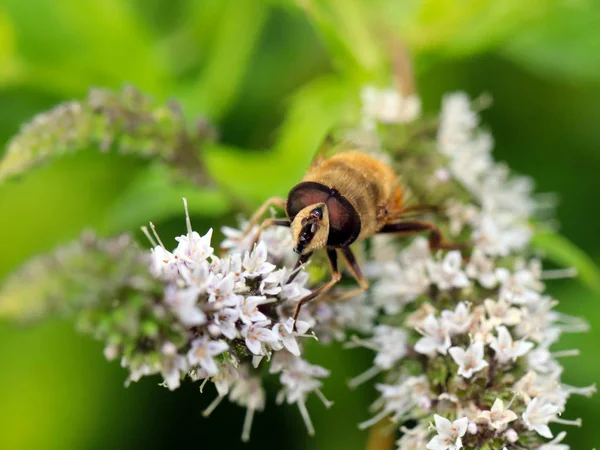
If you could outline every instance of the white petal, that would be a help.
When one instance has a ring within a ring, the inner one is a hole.
[[[444,417],[443,417],[436,414],[435,413],[434,418],[436,428],[440,434],[447,436],[451,436],[453,433],[452,429],[452,424],[449,420]]]
[[[448,449],[448,445],[446,445],[445,440],[443,437],[439,436],[434,436],[429,442],[426,447],[427,449],[432,450],[446,450]]]
[[[261,355],[263,354],[261,342],[256,339],[253,339],[246,337],[245,341],[248,348],[254,355]]]
[[[458,347],[454,346],[456,347],[451,347],[448,351],[451,356],[453,359],[457,364],[457,365],[462,366],[465,364],[465,359],[466,353],[462,348]]]
[[[207,345],[207,353],[212,356],[215,356],[220,354],[224,352],[229,349],[229,348],[228,344],[222,341],[210,341]]]
[[[275,343],[279,340],[276,333],[274,331],[264,328],[260,328],[256,333],[258,339],[264,342],[271,343]]]
[[[462,436],[466,433],[468,425],[468,420],[467,416],[457,420],[453,422],[453,426],[457,428],[458,436]]]
[[[300,356],[300,350],[298,345],[294,336],[288,334],[282,337],[282,341],[286,349],[291,353],[296,356]]]
[[[169,390],[173,391],[173,390],[177,389],[180,385],[180,375],[178,370],[170,370],[172,371],[162,373],[164,380]]]
[[[544,424],[538,424],[533,427],[533,428],[538,434],[549,439],[553,437],[552,433],[548,425]]]
[[[433,338],[427,337],[422,337],[415,345],[414,349],[419,353],[423,354],[430,355],[436,352],[437,346],[437,342]]]
[[[484,346],[482,341],[476,341],[471,347],[472,354],[475,360],[480,360],[484,358]]]
[[[218,371],[216,364],[212,357],[208,357],[201,358],[199,362],[201,367],[206,370],[206,371],[209,375],[213,376],[217,375]]]

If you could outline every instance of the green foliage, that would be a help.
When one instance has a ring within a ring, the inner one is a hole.
[[[187,112],[207,114],[214,120],[220,119],[227,111],[238,93],[249,61],[259,36],[266,21],[268,10],[262,3],[254,0],[223,0],[219,6],[222,10],[217,25],[213,25],[215,35],[211,37],[211,45],[207,50],[205,65],[199,77],[185,88],[184,103]],[[212,16],[205,11],[217,2],[208,2],[208,7],[201,2],[191,5],[192,15],[199,21],[195,23],[202,30]],[[240,30],[244,32],[242,40],[239,34]]]
[[[207,123],[200,121],[190,130],[181,112],[175,104],[155,106],[151,100],[129,86],[118,93],[93,88],[86,99],[80,102],[73,101],[60,105],[48,112],[38,115],[29,123],[23,126],[19,134],[9,142],[6,153],[0,163],[0,183],[9,177],[22,174],[33,167],[63,155],[93,148],[103,152],[114,150],[122,154],[132,154],[147,159],[158,159],[177,167],[191,179],[200,182],[207,180],[198,158],[198,153],[204,143],[212,139],[215,134]]]
[[[58,117],[62,133],[38,136],[39,141],[21,141],[23,148],[0,165],[0,178],[26,173],[32,166],[66,153],[76,153],[78,159],[49,167],[15,183],[0,185],[3,220],[3,272],[32,253],[44,251],[75,234],[79,226],[90,225],[107,234],[135,228],[149,220],[162,221],[181,215],[180,198],[186,195],[193,215],[214,219],[230,211],[233,198],[248,209],[272,194],[283,194],[301,175],[332,126],[358,114],[357,92],[363,82],[389,83],[393,75],[388,59],[390,40],[401,40],[411,49],[420,72],[437,89],[495,89],[499,145],[509,160],[535,154],[525,145],[507,141],[502,129],[518,134],[531,130],[565,133],[567,141],[576,133],[563,124],[565,101],[581,123],[579,133],[588,132],[589,155],[556,156],[566,150],[541,144],[553,164],[577,160],[576,165],[594,167],[598,140],[593,118],[597,116],[597,100],[576,98],[572,88],[583,80],[592,85],[598,81],[598,10],[593,1],[539,0],[532,1],[370,0],[337,1],[297,0],[206,0],[147,1],[5,0],[0,6],[0,97],[4,111],[0,125],[3,136],[14,132],[15,117],[51,102],[83,96],[90,86],[98,85],[116,89],[128,82],[161,101],[174,95],[188,113],[203,113],[224,128],[224,143],[196,144],[182,164],[172,144],[177,128],[193,134],[197,130],[167,106],[151,106],[160,112],[160,133],[168,146],[149,147],[145,128],[137,129],[135,139],[116,132],[113,147],[150,159],[167,161],[142,168],[125,159],[100,159],[87,150],[100,150],[106,136],[88,134],[75,124],[67,106]],[[15,425],[31,424],[49,447],[71,448],[59,424],[44,427],[48,409],[57,414],[71,407],[72,387],[99,411],[103,392],[97,389],[104,365],[98,365],[97,376],[70,379],[52,404],[39,403],[52,389],[41,389],[37,379],[24,373],[1,380],[13,390],[36,393],[8,404],[11,412],[6,429],[7,449],[33,434]],[[70,308],[57,293],[68,285],[73,294],[85,286],[72,285],[52,264],[42,265],[46,270],[4,285],[0,314],[35,318],[50,306]],[[534,243],[557,263],[577,268],[583,281],[598,290],[600,277],[593,261],[561,236],[542,230],[535,236]],[[561,216],[568,234],[587,232],[591,249],[598,248],[592,203],[565,185],[564,193],[575,213]],[[39,367],[22,365],[25,352],[32,359],[44,357],[43,332],[25,347],[8,346],[0,353],[11,370],[34,373]],[[550,84],[545,91],[513,90],[525,77],[523,69],[536,71],[535,87],[548,78],[567,80],[563,85]],[[482,54],[493,60],[495,50],[516,64],[502,67],[502,76],[493,76],[498,68],[474,57]],[[204,173],[204,164],[218,187],[197,187],[188,178]],[[80,268],[103,271],[106,255],[98,254],[99,261],[68,260]],[[562,190],[555,185],[557,176],[549,172],[536,175],[544,189]],[[360,446],[354,434],[350,440],[337,435],[327,448]],[[283,17],[294,17],[272,36],[265,40],[265,29]],[[338,414],[326,414],[321,420],[336,420],[336,429],[353,426]],[[322,42],[311,41],[297,22],[311,25]],[[522,158],[519,169],[528,173],[544,166]],[[587,365],[573,364],[578,376],[591,376]],[[524,110],[522,124],[510,120],[516,108]],[[4,342],[27,341],[9,332],[3,335]],[[419,167],[404,168],[408,175],[421,180]],[[473,57],[450,70],[449,59]],[[67,355],[75,344],[66,339],[59,345]],[[93,175],[95,170],[111,171],[115,177]],[[598,438],[590,435],[581,447],[590,447]],[[244,123],[252,124],[247,136],[239,135]],[[70,297],[93,302],[99,300],[85,295]],[[55,355],[51,368],[67,360]],[[547,124],[548,112],[556,111],[555,121]],[[197,160],[200,148],[205,147],[202,166]],[[588,105],[584,117],[578,118],[581,105]],[[263,151],[250,150],[258,140]],[[273,49],[281,42],[283,57]],[[591,351],[592,340],[580,344]],[[144,333],[151,335],[156,331],[147,326]],[[564,179],[574,181],[576,175],[565,175]],[[7,98],[20,106],[12,109]],[[153,436],[144,429],[140,437]]]
[[[284,195],[306,170],[313,156],[335,125],[358,113],[358,95],[352,84],[336,76],[325,76],[312,82],[293,97],[284,122],[279,130],[279,137],[272,149],[266,152],[252,152],[219,144],[207,148],[205,154],[207,168],[218,184],[242,198],[258,203],[273,195]]]
[[[158,94],[168,72],[163,59],[158,56],[148,44],[151,38],[149,31],[129,2],[117,0],[82,2],[75,0],[40,0],[28,5],[18,0],[5,0],[0,7],[0,15],[6,18],[15,52],[11,61],[15,68],[6,76],[8,83],[39,87],[43,90],[69,95],[82,95],[92,83],[117,88],[125,80],[146,91]]]
[[[106,211],[104,221],[99,225],[99,229],[107,233],[117,233],[123,230],[130,230],[138,228],[140,224],[150,220],[157,222],[165,221],[172,217],[180,216],[183,210],[181,198],[187,198],[190,214],[209,217],[217,217],[223,215],[231,209],[231,201],[222,190],[215,187],[200,186],[190,182],[175,170],[169,168],[162,164],[156,164],[138,174]]]
[[[22,320],[32,320],[45,316],[50,312],[66,314],[86,308],[93,310],[101,304],[111,305],[115,301],[122,298],[127,290],[151,294],[156,293],[157,285],[148,272],[148,253],[138,249],[130,236],[125,235],[109,240],[102,240],[87,231],[79,241],[57,248],[53,252],[33,258],[11,275],[4,281],[0,290],[0,317]]]
[[[550,230],[543,228],[539,228],[533,237],[532,243],[533,247],[543,252],[548,259],[564,267],[571,267],[577,270],[578,277],[590,288],[596,292],[600,292],[600,270],[591,258],[582,250],[576,246],[565,237]]]
[[[508,56],[533,69],[538,73],[553,77],[561,78],[572,77],[589,83],[597,82],[600,72],[600,9],[593,0],[581,0],[583,1],[559,3],[538,26],[526,28],[507,42],[503,50]]]

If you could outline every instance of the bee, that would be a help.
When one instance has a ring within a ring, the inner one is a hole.
[[[439,229],[431,222],[410,219],[417,213],[434,209],[429,206],[404,207],[404,193],[398,176],[390,166],[375,158],[359,151],[344,151],[327,158],[317,156],[301,181],[291,189],[286,199],[279,197],[271,197],[258,209],[249,222],[248,231],[257,223],[271,205],[275,205],[286,211],[287,218],[270,218],[263,221],[258,230],[256,242],[265,228],[273,226],[291,227],[294,244],[293,251],[300,255],[295,269],[306,263],[316,250],[325,249],[331,269],[332,275],[330,280],[298,301],[293,316],[295,322],[303,305],[329,291],[342,277],[338,267],[338,251],[342,255],[352,275],[359,285],[358,289],[347,292],[343,297],[347,298],[367,290],[369,285],[350,247],[353,243],[381,233],[391,233],[405,236],[423,232],[429,233],[429,245],[431,250],[455,247],[445,242]],[[298,271],[294,270],[288,282],[292,281]]]

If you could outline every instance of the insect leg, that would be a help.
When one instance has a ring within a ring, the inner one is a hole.
[[[424,221],[409,221],[405,222],[398,222],[385,225],[378,233],[392,233],[406,236],[421,232],[429,232],[429,246],[432,251],[440,249],[461,249],[463,246],[459,244],[453,244],[445,242],[441,233],[437,226],[432,223]]]
[[[401,214],[404,215],[405,213],[416,214],[420,214],[427,213],[431,212],[436,213],[440,211],[440,207],[435,205],[421,204],[409,206],[403,209]]]
[[[291,223],[289,219],[274,219],[273,218],[264,220],[257,231],[252,247],[258,242],[263,231],[267,228],[273,226],[279,226],[290,227]]]
[[[439,206],[423,204],[405,207],[401,206],[392,208],[383,206],[384,211],[381,215],[383,222],[387,224],[394,223],[400,220],[421,216],[427,213],[439,213],[441,209]]]
[[[243,235],[244,237],[252,230],[253,226],[257,224],[261,218],[263,216],[270,206],[274,205],[283,209],[285,209],[285,200],[280,197],[272,197],[267,199],[263,205],[259,208],[256,211],[250,219],[248,223],[245,231]]]
[[[346,247],[341,249],[344,258],[347,263],[348,267],[356,281],[359,283],[360,287],[349,291],[336,298],[337,301],[342,301],[349,298],[362,293],[367,290],[369,286],[369,282],[364,276],[359,266],[351,249]]]
[[[295,308],[293,316],[294,322],[294,327],[300,311],[303,305],[309,302],[318,296],[328,291],[341,279],[341,275],[338,269],[337,260],[337,251],[334,249],[327,249],[327,254],[331,268],[332,272],[332,276],[331,280],[315,290],[306,296],[299,300]]]

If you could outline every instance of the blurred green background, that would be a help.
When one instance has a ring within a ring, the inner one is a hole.
[[[337,119],[344,116],[348,92],[356,92],[364,81],[386,82],[381,62],[385,57],[379,34],[388,31],[401,39],[414,55],[416,79],[427,112],[437,111],[443,92],[462,89],[475,96],[483,92],[493,95],[494,106],[483,113],[484,123],[494,131],[497,159],[508,161],[514,170],[534,176],[538,192],[555,192],[560,197],[556,215],[563,233],[600,263],[600,215],[597,208],[600,182],[600,6],[596,1],[442,0],[417,1],[365,0],[300,1],[282,0],[0,0],[0,142],[4,143],[33,115],[67,99],[84,97],[90,85],[117,88],[128,82],[160,101],[176,97],[190,117],[205,115],[219,127],[223,145],[205,151],[208,170],[225,190],[206,190],[210,201],[195,210],[195,229],[233,223],[240,209],[247,211],[269,195],[285,193],[303,171],[323,136]],[[327,412],[314,398],[308,404],[317,429],[317,438],[309,439],[295,407],[275,407],[271,391],[266,411],[256,417],[250,445],[238,442],[245,410],[223,403],[209,420],[200,414],[215,392],[198,393],[198,386],[187,383],[173,394],[157,386],[157,376],[124,389],[125,370],[104,360],[101,344],[77,333],[69,319],[51,319],[31,327],[0,323],[0,449],[215,448],[364,449],[366,437],[355,424],[368,417],[367,406],[374,396],[368,385],[349,395],[344,381],[368,367],[370,354],[338,348],[310,348],[309,359],[334,371],[322,390],[337,404]],[[135,158],[89,151],[66,157],[0,187],[0,279],[31,256],[77,237],[84,227],[95,227],[105,234],[137,230],[140,224],[159,218],[163,240],[183,231],[180,191],[150,192],[157,202],[175,205],[170,211],[152,212],[153,197],[143,199],[151,206],[119,223],[118,207],[143,181],[149,166]],[[595,383],[600,372],[597,348],[600,336],[600,307],[597,296],[574,280],[549,284],[563,311],[584,316],[593,324],[590,334],[563,337],[560,348],[581,348],[582,357],[565,360],[564,382],[578,386]],[[565,418],[583,417],[584,428],[569,430],[568,443],[576,449],[591,449],[599,440],[600,395],[592,399],[572,398]]]

